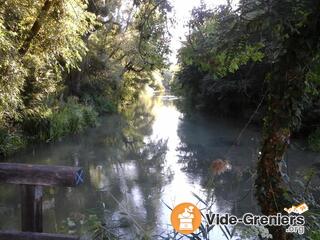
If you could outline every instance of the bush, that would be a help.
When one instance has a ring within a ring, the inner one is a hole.
[[[4,129],[0,129],[0,155],[6,156],[11,154],[18,150],[19,150],[25,147],[26,143],[26,140],[21,134],[13,132],[14,133],[8,132],[8,131]]]
[[[0,128],[0,156],[7,156],[25,147],[28,141],[36,140],[45,141],[55,140],[72,133],[78,133],[88,127],[95,127],[97,124],[98,114],[91,105],[89,106],[78,103],[75,99],[69,98],[66,104],[55,109],[51,109],[46,107],[42,107],[31,109],[25,109],[24,114],[23,121],[21,121],[22,130],[21,133],[16,131],[9,131],[8,128]]]
[[[83,109],[83,115],[84,121],[86,125],[86,126],[90,126],[93,127],[97,126],[98,113],[93,107],[89,106],[84,106]]]
[[[52,109],[46,108],[40,108],[26,111],[25,117],[23,123],[23,129],[27,136],[32,139],[44,141],[55,140],[72,133],[77,133],[83,130],[88,127],[93,127],[97,125],[98,114],[93,107],[85,105],[78,103],[76,99],[70,97],[67,102],[63,105]]]
[[[319,153],[320,149],[320,128],[317,128],[316,131],[315,131],[309,135],[308,142],[309,146],[312,151],[318,151]]]
[[[50,117],[49,122],[50,122],[49,133],[49,139],[52,140],[57,139],[70,133],[76,133],[80,132],[87,127],[93,127],[97,125],[98,113],[90,106],[81,105],[74,100],[73,99],[69,99],[66,105],[57,111],[54,111]]]
[[[114,104],[113,102],[106,99],[106,97],[102,96],[96,96],[94,97],[93,98],[93,103],[95,107],[98,112],[99,113],[103,114],[104,113],[116,112],[117,111],[117,107],[115,102]]]

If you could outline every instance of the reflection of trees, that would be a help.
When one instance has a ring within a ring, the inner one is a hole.
[[[204,127],[202,121],[195,116],[191,119],[188,116],[180,123],[178,132],[180,139],[180,144],[177,150],[179,151],[179,162],[184,165],[184,170],[195,179],[200,179],[200,183],[203,188],[207,190],[204,197],[206,201],[210,201],[213,195],[217,205],[222,208],[227,206],[232,213],[239,214],[249,211],[250,212],[254,211],[253,207],[256,206],[253,189],[253,178],[250,170],[251,168],[244,159],[252,159],[252,152],[249,146],[242,146],[237,148],[230,155],[230,160],[240,159],[244,161],[236,165],[237,161],[231,161],[231,170],[225,172],[220,175],[214,175],[213,162],[218,159],[225,159],[224,155],[232,145],[234,136],[231,137],[230,130],[223,131],[219,129],[225,125],[218,126],[217,131],[212,134],[208,128],[206,132],[201,130],[200,126]],[[230,136],[227,135],[229,131]]]
[[[13,227],[18,228],[20,227],[20,207],[19,209],[20,202],[20,198],[15,196],[20,192],[20,186],[10,184],[0,185],[0,217],[1,215],[0,222],[0,230],[6,230]]]
[[[141,228],[147,228],[151,230],[156,226],[158,209],[160,209],[160,196],[161,190],[168,180],[166,175],[163,170],[164,164],[165,154],[167,150],[167,142],[163,140],[156,141],[150,138],[154,117],[151,113],[154,102],[141,102],[120,115],[110,117],[105,120],[104,127],[94,130],[82,141],[78,150],[79,164],[86,167],[86,172],[90,174],[91,182],[86,184],[80,190],[72,190],[73,193],[68,195],[68,200],[62,198],[63,193],[57,197],[61,200],[56,205],[63,206],[73,212],[85,209],[94,209],[105,212],[105,219],[113,219],[112,222],[116,226],[126,226],[124,233],[141,232]],[[60,215],[66,215],[59,210]],[[106,208],[101,210],[102,205]]]
[[[178,146],[179,156],[179,162],[185,164],[184,170],[192,174],[194,173],[198,175],[200,175],[198,174],[204,175],[208,173],[208,169],[210,165],[210,155],[208,151],[203,145],[196,143],[188,143],[184,142],[183,144],[182,141],[179,147]]]
[[[184,164],[184,170],[188,172],[190,175],[202,176],[201,180],[204,180],[203,185],[206,180],[205,179],[209,172],[212,160],[222,157],[222,154],[214,147],[208,147],[209,142],[204,139],[208,136],[198,131],[197,127],[199,124],[199,122],[189,119],[187,115],[179,125],[178,133],[180,140],[180,144],[177,150],[179,153],[179,162]]]
[[[215,183],[214,188],[214,192],[216,196],[218,201],[226,201],[231,208],[230,210],[232,213],[240,216],[248,212],[258,213],[258,209],[254,195],[254,175],[249,168],[245,170],[241,171],[241,173],[233,170],[229,172],[223,173],[222,175],[213,177]]]
[[[161,191],[163,187],[167,182],[168,178],[163,171],[164,161],[167,149],[167,141],[161,141],[151,142],[146,145],[141,152],[139,160],[137,162],[137,171],[138,175],[136,180],[141,190],[143,198],[143,204],[146,211],[145,219],[148,223],[149,227],[153,228],[156,226],[158,209],[160,209],[160,198]]]
[[[37,146],[23,153],[23,157],[18,155],[11,159],[12,162],[19,162],[23,160],[30,163],[65,165],[79,165],[85,169],[85,184],[76,188],[60,188],[46,189],[45,194],[46,209],[44,215],[45,231],[52,232],[74,231],[80,234],[90,231],[86,224],[91,219],[90,215],[94,214],[101,220],[111,220],[115,226],[127,226],[124,231],[128,234],[137,228],[141,233],[141,229],[136,227],[137,223],[144,229],[152,230],[157,224],[156,214],[160,208],[159,195],[163,187],[169,179],[163,169],[167,145],[167,141],[151,139],[153,120],[152,109],[157,100],[144,99],[135,105],[125,110],[122,114],[118,114],[106,116],[101,119],[101,126],[78,136],[67,137],[62,141],[54,144]],[[13,194],[3,191],[5,196],[1,197],[6,206],[16,206],[20,200],[17,194]],[[69,226],[70,221],[74,222],[76,226]],[[20,211],[14,215],[20,217]],[[124,214],[126,211],[132,215]]]

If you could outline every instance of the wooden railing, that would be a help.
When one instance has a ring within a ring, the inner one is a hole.
[[[56,166],[9,163],[0,163],[0,183],[6,183],[20,185],[21,187],[21,224],[22,232],[16,232],[0,231],[0,240],[70,240],[78,240],[80,237],[55,234],[42,233],[43,229],[42,207],[43,187],[48,186],[53,186],[76,187],[84,181],[82,168],[78,167]]]

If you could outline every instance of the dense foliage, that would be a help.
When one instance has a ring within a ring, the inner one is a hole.
[[[276,6],[265,1],[241,1],[237,9],[233,9],[229,6],[221,6],[215,10],[209,9],[204,5],[193,10],[192,18],[189,22],[189,33],[185,42],[179,53],[179,62],[180,68],[177,72],[172,86],[175,91],[191,100],[193,106],[201,109],[208,110],[230,115],[242,116],[249,118],[262,101],[257,117],[259,120],[266,109],[266,94],[270,90],[267,85],[270,74],[286,50],[286,42],[290,33],[296,32],[306,21],[308,14],[305,10],[304,1],[285,2]],[[315,55],[312,63],[308,66],[306,94],[301,104],[298,123],[302,117],[304,130],[313,131],[319,123],[319,114],[320,100],[319,93],[320,85],[319,64],[318,59]],[[292,13],[286,12],[287,8],[292,9]],[[276,12],[270,12],[272,8]]]
[[[24,145],[25,140],[38,138],[46,140],[58,138],[69,132],[75,132],[84,128],[86,124],[92,125],[92,121],[82,121],[82,114],[90,115],[90,118],[96,118],[97,114],[116,110],[136,100],[139,93],[145,85],[153,81],[152,74],[154,70],[163,68],[166,64],[165,56],[169,52],[168,45],[168,35],[166,28],[168,21],[167,13],[172,9],[166,0],[119,1],[115,0],[102,1],[94,0],[66,0],[62,1],[48,0],[29,1],[5,0],[0,2],[0,128],[1,132],[0,141],[0,155],[10,153]],[[69,128],[69,123],[76,115],[79,125]],[[68,110],[71,101],[80,114]]]
[[[320,106],[312,103],[319,101],[319,77],[318,73],[319,65],[320,35],[320,1],[295,0],[290,1],[241,0],[237,10],[233,10],[230,5],[223,6],[214,11],[208,10],[203,6],[193,11],[193,19],[189,22],[190,32],[184,47],[180,51],[180,64],[181,68],[177,75],[178,82],[176,88],[182,88],[183,92],[197,103],[219,110],[219,105],[234,112],[264,103],[265,109],[264,126],[262,146],[257,168],[256,189],[256,196],[263,214],[268,215],[275,214],[293,201],[287,182],[283,177],[283,164],[284,155],[290,143],[290,138],[293,131],[301,126],[304,110],[311,107],[315,108]],[[268,226],[269,230],[275,239],[292,239],[292,235],[286,233],[282,227],[276,227]],[[310,138],[313,150],[318,144],[317,137],[319,133],[314,133]]]

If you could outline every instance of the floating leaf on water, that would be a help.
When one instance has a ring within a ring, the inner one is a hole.
[[[225,172],[231,169],[231,165],[228,160],[217,159],[213,161],[211,165],[211,168],[214,175],[220,175]]]

